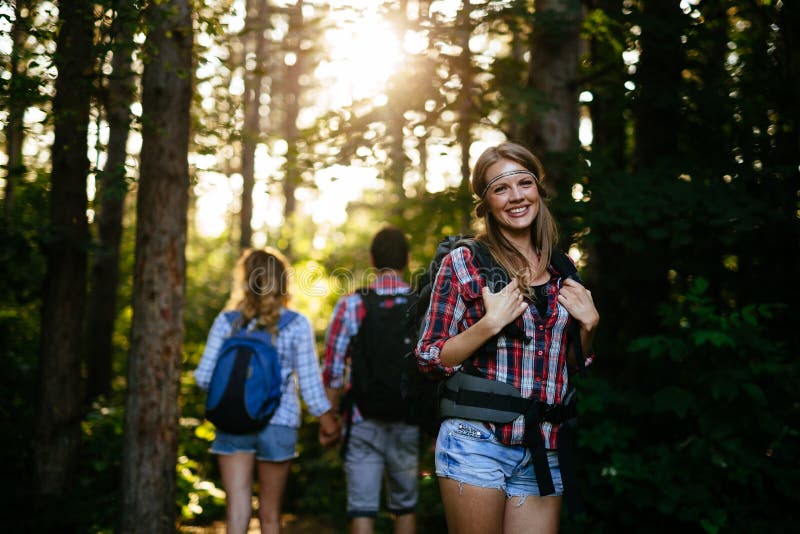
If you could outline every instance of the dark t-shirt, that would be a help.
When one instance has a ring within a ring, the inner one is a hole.
[[[548,283],[546,283],[539,285],[532,286],[533,292],[535,298],[534,303],[539,315],[542,319],[546,315],[548,307],[548,300],[547,289]]]

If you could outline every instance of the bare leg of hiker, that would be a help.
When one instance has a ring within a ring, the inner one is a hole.
[[[394,525],[394,534],[415,534],[416,530],[415,528],[416,522],[416,518],[414,512],[395,516]]]
[[[503,523],[504,512],[506,500],[505,494],[502,490],[482,488],[459,482],[452,479],[439,477],[440,490],[444,507],[449,534],[481,534],[491,532],[501,532],[499,528]]]
[[[282,500],[290,469],[291,461],[278,462],[258,461],[259,492],[259,509],[258,513],[262,534],[278,534],[280,530],[280,515]]]
[[[559,529],[560,514],[562,498],[555,496],[540,497],[536,496],[527,496],[521,504],[518,497],[511,498],[507,503],[505,512],[504,533],[515,533],[528,532],[540,534],[556,534]]]
[[[228,455],[219,454],[218,458],[221,476],[226,495],[227,523],[227,533],[232,534],[246,534],[252,513],[251,503],[253,475],[255,457],[254,453],[237,453]]]
[[[351,520],[351,525],[350,534],[373,534],[374,530],[374,519],[370,517],[356,517]]]

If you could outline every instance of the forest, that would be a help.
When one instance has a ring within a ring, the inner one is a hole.
[[[562,248],[575,260],[601,314],[593,365],[578,379],[580,480],[588,511],[584,516],[561,515],[563,532],[789,532],[797,525],[800,445],[800,314],[791,311],[800,294],[793,281],[800,269],[800,2],[792,0],[11,0],[0,4],[0,353],[0,424],[3,428],[0,503],[6,532],[198,532],[226,516],[217,463],[208,451],[215,429],[204,418],[204,395],[192,378],[212,321],[228,300],[233,266],[244,248],[272,246],[292,260],[292,307],[311,317],[320,352],[333,305],[369,268],[368,240],[384,223],[401,226],[411,241],[410,281],[425,270],[444,236],[475,232],[470,167],[485,148],[507,139],[526,145],[543,161]],[[306,413],[284,504],[285,513],[346,531],[345,490],[339,453],[318,446],[316,420]],[[447,532],[433,468],[432,441],[422,441],[418,532]],[[378,531],[391,532],[388,513],[380,513]]]

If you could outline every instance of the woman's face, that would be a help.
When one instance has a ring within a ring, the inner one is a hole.
[[[503,177],[490,185],[484,197],[484,202],[488,211],[498,223],[502,232],[509,237],[518,234],[527,234],[538,213],[539,205],[539,193],[534,177],[526,173],[519,173]],[[486,182],[488,183],[495,177],[503,173],[515,170],[528,171],[525,167],[513,160],[501,159],[488,167],[486,171]]]

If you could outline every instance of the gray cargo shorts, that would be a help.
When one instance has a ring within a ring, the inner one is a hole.
[[[385,422],[369,419],[353,424],[345,458],[345,470],[347,481],[347,514],[349,518],[358,517],[375,517],[380,507],[380,500],[384,470],[386,474],[387,508],[391,514],[401,515],[413,512],[417,504],[418,480],[419,428],[405,423]]]

